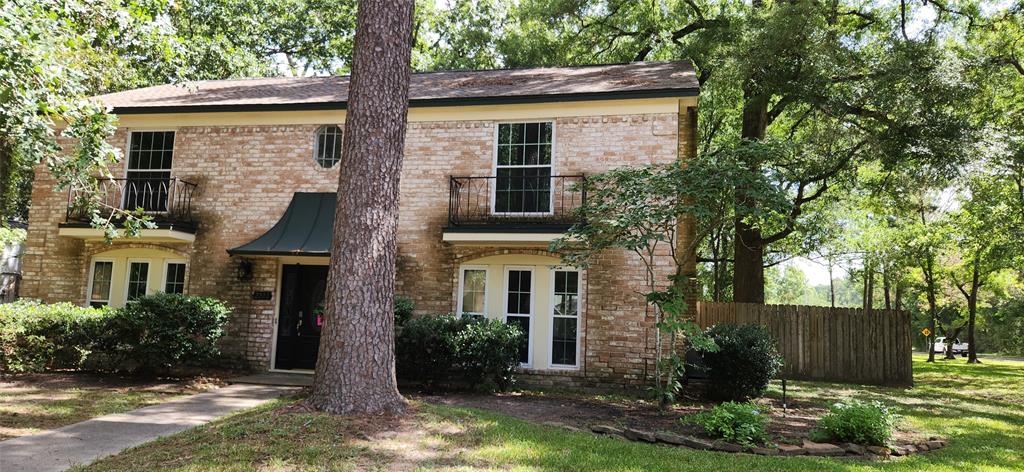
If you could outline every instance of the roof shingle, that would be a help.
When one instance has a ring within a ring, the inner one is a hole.
[[[589,99],[667,96],[691,96],[697,94],[698,86],[692,66],[688,61],[672,62],[644,62],[624,64],[573,67],[413,73],[410,85],[410,106],[416,106],[554,101]],[[281,77],[200,81],[179,85],[162,85],[102,95],[95,98],[113,108],[116,113],[150,113],[188,111],[267,110],[277,109],[344,108],[348,91],[349,76],[328,76],[324,77]]]

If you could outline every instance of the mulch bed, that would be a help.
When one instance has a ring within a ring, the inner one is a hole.
[[[652,437],[644,433],[666,433],[696,439],[698,449],[701,442],[714,443],[712,439],[706,437],[699,426],[680,422],[681,418],[712,408],[714,403],[690,400],[662,411],[655,402],[636,399],[611,399],[565,395],[551,395],[519,392],[490,395],[460,394],[428,395],[417,397],[426,402],[494,411],[535,423],[566,427],[567,429],[621,435],[632,440],[646,441]],[[765,398],[757,401],[765,406],[771,420],[768,430],[773,438],[785,451],[775,448],[755,452],[767,454],[801,455],[806,454],[839,455],[835,449],[823,447],[813,453],[817,446],[808,440],[817,420],[828,411],[821,406],[790,401],[784,411],[780,400]],[[910,431],[896,431],[890,450],[841,454],[869,458],[875,458],[909,454],[929,449],[928,445],[944,447],[946,443],[938,438],[922,437]],[[737,453],[735,445],[721,445],[709,448]],[[843,450],[860,450],[854,447],[847,447]],[[827,450],[836,454],[824,454]]]

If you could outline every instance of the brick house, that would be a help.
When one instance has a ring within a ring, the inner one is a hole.
[[[698,86],[690,63],[653,62],[601,66],[413,74],[405,162],[402,176],[397,291],[413,300],[419,314],[457,312],[496,318],[519,324],[530,334],[521,352],[524,378],[538,384],[602,386],[642,383],[653,368],[653,321],[643,299],[644,271],[640,260],[625,251],[607,251],[585,270],[565,266],[546,247],[573,222],[571,212],[584,197],[573,185],[585,176],[619,166],[669,162],[693,156]],[[21,296],[45,300],[117,306],[141,294],[163,291],[218,297],[234,308],[223,348],[256,369],[309,371],[315,362],[338,176],[348,77],[310,77],[206,81],[183,86],[159,86],[99,96],[121,118],[112,141],[126,156],[103,190],[109,204],[148,210],[158,225],[133,239],[122,238],[109,245],[69,203],[71,195],[57,191],[43,166],[36,170]],[[666,254],[660,267],[666,276],[675,269]]]

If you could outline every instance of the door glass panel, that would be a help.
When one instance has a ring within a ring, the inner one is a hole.
[[[185,276],[185,263],[168,263],[166,267],[166,278],[164,292],[171,294],[184,294]]]
[[[574,271],[554,271],[553,309],[552,360],[552,365],[575,366],[577,362],[576,356],[578,337],[578,327],[579,273]]]
[[[532,270],[509,270],[507,274],[506,307],[506,323],[518,326],[523,335],[519,348],[519,361],[524,364],[529,363],[529,349],[531,332],[532,298]]]
[[[463,285],[461,315],[482,316],[485,314],[486,286],[486,270],[480,269],[465,269],[463,272]]]

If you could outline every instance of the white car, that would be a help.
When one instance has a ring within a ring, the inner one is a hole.
[[[968,356],[968,343],[963,343],[957,337],[952,344],[952,350],[954,355],[958,354],[964,356]],[[946,353],[946,348],[945,337],[937,337],[935,341],[934,347],[935,353]]]

